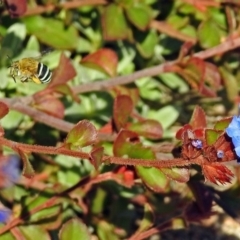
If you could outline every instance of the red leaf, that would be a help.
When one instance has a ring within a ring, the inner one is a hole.
[[[102,162],[102,157],[104,152],[104,148],[103,147],[99,147],[95,149],[90,152],[90,155],[91,161],[94,166],[97,171],[99,167]]]
[[[70,60],[66,57],[64,53],[62,53],[61,56],[59,64],[57,68],[54,72],[52,79],[52,81],[48,84],[48,88],[51,87],[51,88],[57,85],[64,84],[75,77],[76,75],[76,73],[75,69],[72,64]]]
[[[25,0],[5,0],[5,3],[9,12],[9,13],[11,16],[12,17],[18,17],[23,16],[27,9],[27,1]]]
[[[112,121],[110,120],[109,122],[102,127],[101,128],[100,130],[99,128],[99,133],[103,133],[112,134],[113,132]]]
[[[118,130],[119,130],[125,126],[131,113],[133,109],[133,103],[130,97],[126,95],[121,95],[117,96],[114,102],[113,117],[114,122],[117,129]]]
[[[0,119],[1,119],[6,115],[8,114],[9,110],[8,106],[4,103],[2,102],[0,102]]]
[[[176,132],[176,138],[179,140],[183,140],[183,133],[187,131],[188,130],[192,130],[192,128],[190,124],[186,124]]]
[[[62,119],[64,116],[64,110],[65,110],[64,106],[60,100],[50,95],[45,95],[40,98],[36,98],[35,97],[36,101],[34,105],[36,108],[42,111],[47,113],[52,116]]]
[[[193,129],[201,128],[205,128],[207,125],[205,113],[203,109],[201,107],[197,106],[196,106],[193,113],[190,121],[190,125],[191,125]]]
[[[92,54],[88,55],[84,58],[82,59],[81,63],[82,65],[96,69],[105,73],[112,77],[116,75],[118,61],[118,57],[116,53],[112,50],[111,49],[103,48]]]
[[[202,168],[203,174],[207,180],[215,184],[221,183],[220,184],[230,183],[232,178],[234,175],[227,167],[219,163],[213,163],[211,164],[206,164],[202,165]]]
[[[132,123],[127,125],[127,129],[131,130],[132,131],[136,132],[140,135],[150,139],[159,139],[161,138],[163,134],[163,130],[161,125],[158,121],[154,120],[144,120],[137,123]]]
[[[72,147],[75,148],[84,147],[92,144],[96,142],[97,138],[97,131],[94,125],[90,122],[86,120],[81,120],[83,121],[78,122],[70,131],[67,136],[65,140],[65,142],[71,149]]]

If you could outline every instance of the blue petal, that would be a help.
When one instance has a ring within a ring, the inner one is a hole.
[[[237,147],[234,149],[238,157],[240,157],[240,146],[238,147]]]
[[[19,157],[16,155],[10,155],[2,164],[2,166],[0,166],[0,176],[2,180],[1,185],[1,187],[7,187],[11,186],[14,182],[18,181],[19,178],[21,173],[19,168],[20,162]]]
[[[0,209],[0,223],[4,223],[7,222],[11,214],[11,210],[10,210],[6,208],[2,208],[4,209]]]
[[[226,127],[226,132],[229,137],[235,136],[236,134],[240,134],[240,117],[236,116],[235,115],[227,128]]]
[[[232,140],[234,147],[236,147],[240,146],[240,136],[238,135],[239,136],[234,136],[233,135]]]
[[[230,124],[229,123],[229,127],[233,128],[237,128],[240,129],[240,117],[238,116],[233,116],[233,118]]]

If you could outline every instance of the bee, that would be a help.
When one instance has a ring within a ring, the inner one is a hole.
[[[10,74],[14,81],[16,82],[16,77],[18,77],[21,81],[22,82],[27,82],[30,80],[38,84],[43,84],[48,83],[51,81],[52,73],[48,67],[44,64],[40,62],[39,63],[39,58],[24,58],[22,59],[17,61],[11,62],[10,69]]]

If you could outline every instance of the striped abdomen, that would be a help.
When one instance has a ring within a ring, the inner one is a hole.
[[[52,73],[47,66],[40,62],[38,63],[38,67],[37,71],[38,77],[42,83],[49,83],[51,81]]]

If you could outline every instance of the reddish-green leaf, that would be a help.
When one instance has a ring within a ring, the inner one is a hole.
[[[128,130],[121,130],[117,136],[114,142],[113,151],[114,155],[117,156],[123,156],[130,153],[132,147],[132,143],[131,145],[130,143],[133,138],[134,140],[138,138],[138,135],[134,132],[132,132]]]
[[[72,64],[69,58],[66,57],[64,53],[62,53],[61,56],[59,64],[57,68],[54,72],[52,80],[49,84],[48,87],[53,87],[60,84],[63,84],[72,79],[76,76],[76,72],[75,69]]]
[[[72,99],[76,101],[78,103],[80,103],[80,100],[78,96],[74,93],[72,88],[71,88],[66,84],[60,84],[62,85],[58,85],[54,86],[54,91],[58,93],[63,94],[67,96],[68,96],[68,95],[72,97]]]
[[[58,99],[51,95],[45,95],[38,98],[34,98],[36,99],[35,102],[34,106],[38,109],[46,113],[47,113],[52,116],[62,119],[64,116],[64,111],[65,109],[63,103]]]
[[[145,120],[135,123],[133,123],[128,125],[127,128],[128,129],[132,131],[136,132],[140,135],[150,139],[159,139],[161,138],[163,134],[163,130],[161,125],[158,121],[154,120]]]
[[[222,84],[222,79],[221,75],[219,71],[219,68],[215,65],[209,62],[205,62],[205,67],[206,65],[205,72],[205,82],[214,89],[218,91]]]
[[[82,239],[86,240],[90,240],[91,238],[90,234],[85,224],[82,223],[79,219],[75,218],[74,218],[72,219],[71,219],[64,224],[59,233],[59,239],[62,240],[78,239],[78,240]]]
[[[102,147],[98,147],[91,151],[90,155],[91,161],[94,166],[97,171],[99,167],[102,162],[102,158],[104,153],[104,148]]]
[[[129,5],[126,9],[126,13],[131,23],[141,30],[145,30],[149,24],[151,20],[151,9],[146,4],[139,2],[137,2],[132,5]]]
[[[29,160],[27,155],[24,151],[19,148],[14,148],[14,149],[20,156],[23,162],[23,173],[22,171],[23,176],[24,176],[28,178],[32,178],[33,177],[35,173],[33,168]]]
[[[130,97],[126,95],[121,95],[117,96],[114,102],[113,119],[117,130],[119,130],[125,126],[131,113],[133,109],[133,103]]]
[[[189,181],[190,177],[190,173],[188,168],[180,168],[174,167],[176,168],[160,168],[160,169],[166,176],[172,180],[173,180],[184,183]]]
[[[190,125],[191,125],[193,129],[201,128],[205,128],[207,126],[205,113],[203,109],[201,107],[197,106],[196,106],[193,113],[190,121]]]
[[[135,107],[139,100],[139,89],[135,88],[132,88],[119,85],[120,86],[117,86],[112,89],[114,93],[114,96],[121,95],[128,95],[132,100]]]
[[[86,120],[81,120],[83,121],[78,122],[70,131],[67,136],[65,140],[65,142],[68,146],[70,148],[79,148],[87,146],[92,144],[96,141],[97,137],[97,131],[94,125],[90,122]]]
[[[128,27],[127,22],[124,15],[123,10],[120,6],[113,4],[109,4],[107,7],[106,6],[102,15],[102,24],[103,32],[105,40],[117,40],[124,39],[128,38],[129,34],[129,31]]]
[[[1,119],[6,115],[8,114],[9,110],[8,106],[3,102],[0,102],[0,119]]]
[[[6,6],[12,18],[13,17],[18,17],[23,16],[27,9],[27,1],[25,0],[5,0]],[[3,0],[1,2],[2,4]]]
[[[130,158],[134,158],[143,160],[146,159],[148,160],[155,159],[155,155],[151,148],[146,147],[142,146],[142,144],[138,142],[131,142],[131,140],[136,140],[137,136],[135,133],[127,130],[122,130],[118,135],[116,139],[115,139],[113,151],[115,156],[122,156],[126,155]],[[140,166],[136,166],[136,171],[138,175],[147,186],[154,191],[159,192],[164,192],[168,183],[168,179],[166,177],[159,169],[155,168],[149,168]]]
[[[88,67],[93,68],[97,70],[101,71],[107,74],[112,77],[116,75],[118,61],[118,57],[116,53],[112,50],[111,49],[103,48],[92,54],[88,55],[84,58],[82,59],[81,64]]]

